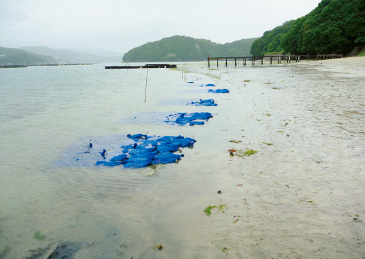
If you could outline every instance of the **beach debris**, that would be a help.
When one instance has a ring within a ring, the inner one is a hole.
[[[207,207],[202,211],[208,216],[212,215],[211,214],[211,210],[217,207],[215,206],[209,206]]]
[[[214,87],[215,85],[211,83],[207,84],[201,84],[200,87],[205,87],[203,86],[210,87]]]
[[[163,246],[160,244],[159,245],[155,245],[153,248],[154,250],[158,250],[156,249],[161,250],[163,249]]]
[[[104,150],[101,152],[99,152],[103,158],[104,159],[106,159],[107,152],[106,149],[102,149]]]
[[[314,203],[314,201],[308,198],[307,198],[304,200],[308,203]]]
[[[138,134],[130,135],[132,134],[127,134],[127,137],[131,139],[137,141],[135,140],[139,140],[146,139],[147,137],[147,135],[142,134]]]
[[[203,211],[207,216],[210,216],[212,212],[213,209],[217,209],[219,211],[223,213],[225,213],[225,210],[223,210],[227,207],[226,206],[225,204],[222,204],[217,206],[215,205],[211,206],[207,206]]]
[[[252,149],[249,149],[245,151],[243,150],[229,149],[231,150],[227,150],[229,151],[231,156],[236,156],[241,157],[241,158],[250,156],[255,154],[259,152]]]
[[[89,149],[92,149],[93,145],[90,139],[89,145]]]
[[[243,80],[243,82],[250,82],[252,80]]]
[[[237,150],[235,149],[232,149],[228,150],[230,154],[230,156],[232,156],[233,157],[235,152],[237,152]]]
[[[232,222],[235,223],[236,223],[240,220],[238,219],[237,219]]]
[[[273,143],[263,142],[262,143],[269,146],[273,145]]]
[[[47,237],[45,235],[41,234],[41,231],[37,231],[33,234],[33,238],[40,241],[42,241]]]
[[[259,152],[259,151],[254,150],[252,149],[248,149],[248,151],[247,149],[243,155],[244,156],[251,156]]]
[[[218,210],[222,212],[223,213],[225,213],[225,210],[223,210],[227,207],[225,206],[227,205],[223,204],[218,206]]]
[[[239,187],[243,187],[243,184],[238,184],[235,186]]]
[[[218,194],[222,194],[221,190],[218,190],[217,192]]]
[[[217,105],[214,100],[215,99],[211,99],[203,100],[201,99],[197,102],[191,102],[186,105],[202,106],[217,106]]]
[[[214,116],[211,113],[207,112],[203,112],[199,113],[197,112],[195,113],[189,113],[191,114],[185,113],[178,113],[169,115],[165,118],[167,118],[166,123],[175,124],[175,123],[182,126],[189,124],[190,126],[199,125],[204,125],[204,121],[207,121]]]
[[[209,88],[208,93],[229,93],[229,90],[227,89],[210,89]]]
[[[193,84],[195,82],[191,81],[186,83],[190,84]]]
[[[234,143],[239,143],[243,141],[239,140],[229,140],[229,142]]]
[[[184,157],[184,154],[173,154],[176,152],[180,151],[180,148],[188,147],[192,147],[196,141],[194,139],[181,136],[166,136],[162,137],[154,136],[149,136],[140,134],[132,135],[128,134],[129,138],[133,139],[136,143],[128,145],[122,146],[122,154],[113,157],[108,161],[97,161],[95,165],[101,165],[113,167],[121,165],[126,168],[143,168],[152,165],[174,163]]]
[[[226,253],[227,256],[228,254],[228,250],[230,250],[226,247],[225,246],[222,250],[222,252]]]
[[[353,215],[356,217],[353,217],[353,221],[358,222],[362,222],[362,220],[358,218],[360,218],[360,215],[358,214]]]

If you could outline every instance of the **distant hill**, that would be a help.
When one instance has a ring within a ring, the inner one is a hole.
[[[109,58],[116,57],[122,57],[123,55],[124,54],[119,52],[107,50],[102,50],[84,49],[71,49],[71,50],[76,52],[83,53],[92,54],[101,57]],[[120,59],[119,61],[121,61]]]
[[[12,48],[6,48],[0,47],[0,65],[34,65],[43,64],[56,63],[56,60],[50,56],[40,55],[28,52],[24,50]]]
[[[87,53],[77,52],[72,50],[64,49],[55,49],[43,46],[30,46],[21,48],[21,49],[37,54],[45,55],[53,57],[58,63],[90,63],[113,62],[122,62],[122,55],[118,53],[120,56],[106,56],[104,52],[103,55],[99,55]],[[102,51],[96,52],[98,51],[92,51],[95,53],[102,53]],[[110,53],[112,52],[107,52]]]
[[[278,46],[273,49],[287,52],[293,54],[324,54],[331,53],[346,54],[362,42],[365,35],[365,0],[322,0],[315,9],[308,14],[294,21],[291,21],[268,32],[265,32],[263,36],[254,43],[251,48],[252,55],[260,55],[272,51],[272,46]],[[279,46],[276,44],[280,42]]]
[[[244,39],[230,43],[222,44],[215,43],[209,40],[203,39],[195,39],[191,37],[181,36],[171,36],[173,37],[164,38],[158,41],[147,43],[131,50],[124,54],[123,61],[128,62],[175,61],[198,61],[206,59],[208,55],[213,56],[249,56],[249,53],[251,45],[256,39]]]

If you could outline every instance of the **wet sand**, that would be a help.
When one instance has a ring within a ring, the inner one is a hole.
[[[341,59],[312,62],[302,62],[290,65],[290,73],[278,69],[276,76],[269,75],[253,78],[243,70],[225,72],[222,68],[209,70],[215,76],[221,75],[220,84],[229,76],[229,83],[237,89],[237,96],[226,103],[234,113],[230,122],[221,128],[224,143],[216,143],[225,150],[227,156],[230,161],[216,178],[208,190],[208,194],[197,207],[204,208],[208,205],[224,205],[224,213],[214,208],[210,216],[191,227],[185,226],[193,234],[195,228],[206,229],[200,238],[209,238],[213,254],[203,250],[199,256],[222,258],[226,255],[230,258],[363,258],[365,253],[365,185],[365,58],[345,58]],[[243,150],[253,149],[259,152],[251,156],[242,158],[237,156],[229,158],[228,149]],[[187,251],[181,258],[192,258]],[[228,142],[239,139],[240,143]]]

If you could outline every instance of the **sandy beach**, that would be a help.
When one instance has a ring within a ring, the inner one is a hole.
[[[207,220],[187,228],[192,232],[201,224],[205,226],[206,234],[212,240],[211,245],[230,258],[363,258],[365,253],[365,187],[365,61],[362,57],[329,60],[302,62],[289,65],[293,73],[289,75],[279,69],[276,77],[263,75],[259,78],[246,77],[244,69],[235,74],[235,80],[229,84],[237,86],[240,97],[234,98],[227,103],[234,111],[236,124],[221,128],[224,141],[221,146],[228,155],[228,149],[241,150],[253,149],[259,153],[247,157],[232,156],[224,171],[229,172],[215,179],[207,205],[224,206],[224,214],[215,208]],[[212,69],[212,75],[221,77],[221,83],[225,78],[225,71]],[[224,258],[222,254],[214,258]]]

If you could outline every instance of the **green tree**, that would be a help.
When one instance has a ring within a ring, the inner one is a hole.
[[[355,40],[365,34],[365,0],[323,0],[314,10],[307,15],[295,21],[295,23],[285,35],[283,38],[282,45],[285,50],[291,53],[301,54],[340,53],[346,54],[356,45]]]
[[[264,55],[268,53],[279,52],[283,52],[284,50],[281,44],[283,38],[285,34],[291,27],[294,24],[295,20],[286,22],[282,25],[277,27],[270,31],[266,31],[261,38],[257,39],[252,45],[250,51],[252,55],[256,56],[260,56]]]

